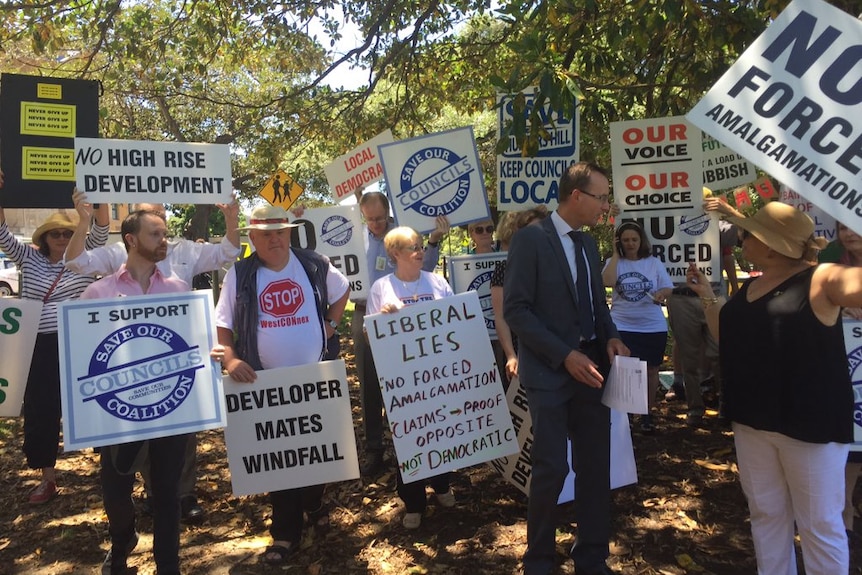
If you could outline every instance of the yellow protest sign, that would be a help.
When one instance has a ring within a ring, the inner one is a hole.
[[[303,192],[305,190],[297,183],[285,172],[279,169],[267,182],[257,195],[267,200],[272,205],[288,209],[292,206]]]

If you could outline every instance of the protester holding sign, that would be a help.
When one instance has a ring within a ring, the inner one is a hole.
[[[387,233],[384,241],[387,255],[395,265],[394,272],[376,281],[372,286],[366,313],[370,316],[379,313],[397,313],[402,307],[412,305],[421,301],[435,300],[454,295],[451,288],[441,276],[423,270],[424,249],[421,236],[409,227],[397,227]],[[406,529],[415,529],[419,527],[427,504],[424,480],[405,484],[399,471],[397,482],[397,490],[406,507],[403,524]],[[455,498],[449,487],[449,473],[445,473],[429,479],[438,501],[443,507],[452,507],[455,503]]]
[[[576,479],[575,512],[578,518],[578,541],[571,553],[578,575],[607,575],[611,527],[610,490],[610,409],[601,403],[603,383],[615,355],[629,355],[611,318],[601,280],[598,249],[593,238],[581,231],[582,226],[594,226],[609,210],[610,185],[606,170],[592,163],[580,162],[570,165],[559,181],[559,209],[539,224],[525,227],[514,235],[509,252],[504,289],[504,311],[507,322],[519,339],[519,375],[527,396],[533,426],[532,469],[527,522],[527,550],[523,559],[525,575],[550,575],[556,566],[557,499],[568,473],[567,440],[572,440],[572,458]]]
[[[493,235],[495,230],[494,222],[490,219],[471,223],[466,226],[471,243],[468,249],[468,253],[477,254],[491,253],[499,250],[499,243],[494,241]]]
[[[844,469],[853,435],[853,395],[848,368],[841,315],[841,307],[862,307],[862,268],[830,264],[812,264],[813,253],[827,242],[813,235],[814,224],[807,215],[789,205],[771,201],[751,218],[730,218],[742,230],[744,258],[762,268],[762,275],[745,281],[739,292],[728,301],[716,296],[702,273],[691,265],[686,280],[702,302],[711,331],[719,342],[725,394],[725,412],[732,424],[741,480],[751,513],[751,527],[759,573],[793,574],[797,572],[794,548],[794,522],[799,533],[806,573],[827,575],[849,572],[848,542],[842,518],[844,503]]]
[[[65,214],[57,213],[52,215],[35,230],[32,240],[37,249],[19,242],[6,226],[4,209],[0,206],[0,249],[21,268],[23,279],[21,290],[21,298],[43,301],[37,337],[24,397],[24,451],[29,468],[42,470],[41,482],[30,494],[28,499],[31,504],[42,504],[51,500],[57,493],[55,466],[59,445],[61,411],[57,324],[57,302],[77,298],[95,278],[65,271],[62,263],[63,253],[76,226]],[[91,249],[104,244],[108,235],[108,220],[107,205],[98,210],[93,233],[87,236],[86,243]],[[90,220],[87,216],[83,226],[89,227]],[[0,187],[2,187],[2,173],[0,173]]]
[[[667,323],[661,307],[671,293],[674,284],[662,262],[652,255],[651,246],[642,227],[634,222],[625,222],[617,228],[615,235],[615,245],[612,257],[608,259],[602,274],[604,285],[613,288],[611,316],[624,342],[634,356],[647,362],[648,405],[651,411],[654,406],[659,383],[659,369],[662,362],[667,341]],[[656,431],[651,413],[640,417],[640,430],[648,434]]]
[[[281,207],[265,205],[254,209],[246,229],[256,252],[237,263],[228,271],[216,310],[216,324],[224,368],[233,380],[240,383],[254,382],[260,370],[302,365],[336,357],[340,350],[327,348],[327,343],[334,334],[340,322],[350,293],[348,280],[324,257],[312,251],[290,247],[290,229],[298,225],[289,223],[289,213]],[[314,502],[305,503],[311,513],[321,508],[322,484],[311,488],[282,490],[270,493],[272,520],[270,531],[274,543],[265,550],[262,560],[269,564],[283,564],[299,547],[303,525],[303,493],[313,493]]]

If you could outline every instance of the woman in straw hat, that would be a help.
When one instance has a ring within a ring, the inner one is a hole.
[[[747,280],[730,301],[715,297],[704,275],[692,264],[687,272],[687,285],[701,297],[710,329],[719,342],[721,367],[724,378],[725,412],[733,427],[741,483],[748,501],[759,574],[795,575],[794,521],[800,535],[805,571],[808,575],[848,573],[850,552],[842,518],[844,499],[844,468],[852,436],[853,397],[846,359],[841,314],[841,307],[862,307],[862,268],[830,264],[814,264],[816,251],[823,248],[826,240],[814,237],[811,218],[791,206],[772,201],[750,218],[729,218],[741,231],[743,257],[763,270],[761,276]]]
[[[22,274],[21,297],[43,302],[37,337],[24,396],[24,441],[23,448],[29,468],[42,470],[41,483],[31,492],[28,499],[30,504],[42,504],[51,500],[57,493],[55,466],[58,451],[61,417],[59,360],[57,326],[57,304],[62,301],[77,298],[95,278],[72,273],[64,269],[63,260],[64,251],[77,225],[64,213],[54,213],[34,231],[32,238],[35,248],[18,241],[7,227],[4,210],[0,206],[0,248],[20,267]],[[104,244],[108,235],[108,222],[107,205],[97,215],[97,225],[87,239],[88,249]],[[88,204],[80,209],[88,219],[90,215]]]

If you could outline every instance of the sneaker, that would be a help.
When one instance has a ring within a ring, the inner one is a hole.
[[[436,498],[438,502],[442,507],[448,508],[455,507],[456,501],[454,494],[450,488],[447,492],[441,494],[439,493],[435,493]]]
[[[404,515],[402,522],[403,527],[407,529],[416,529],[420,527],[422,518],[422,513],[411,513],[409,512]]]
[[[29,503],[38,505],[47,503],[57,495],[57,487],[55,481],[43,481],[29,494],[28,501]]]
[[[137,545],[139,538],[138,534],[135,532],[127,544],[125,549],[124,557],[115,559],[113,556],[113,544],[107,554],[101,568],[101,575],[116,575],[126,573],[128,569],[126,565],[128,557]]]

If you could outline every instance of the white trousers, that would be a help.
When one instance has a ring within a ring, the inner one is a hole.
[[[849,572],[849,547],[842,517],[845,495],[844,470],[850,446],[836,443],[818,444],[796,440],[779,433],[758,430],[734,422],[733,427],[741,484],[747,499],[751,517],[751,527],[759,575],[797,575],[794,542],[794,519],[800,536],[806,575],[842,575]]]

